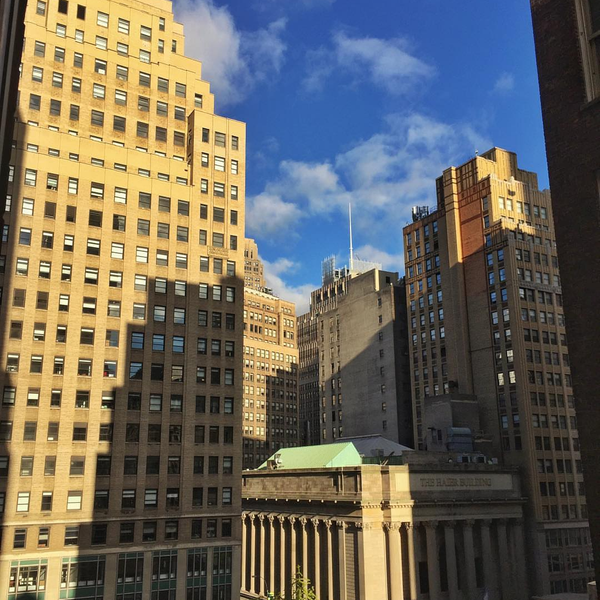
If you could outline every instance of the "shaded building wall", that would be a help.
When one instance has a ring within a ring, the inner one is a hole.
[[[598,341],[600,334],[600,320],[598,316],[598,293],[600,286],[600,202],[599,194],[600,148],[598,142],[600,119],[599,55],[597,42],[592,39],[600,27],[597,2],[582,0],[531,0],[531,5],[550,182],[560,263],[577,413],[596,569],[596,580],[600,580],[600,466],[598,459],[600,452],[600,405],[597,401],[600,379],[598,364]],[[595,17],[589,11],[595,9]]]
[[[8,168],[13,137],[13,130],[18,92],[19,67],[24,37],[26,0],[5,1],[0,8],[0,199],[4,199],[7,191]]]
[[[406,333],[406,312],[403,299],[403,284],[396,273],[374,269],[365,273],[350,273],[326,283],[311,294],[311,312],[299,317],[300,385],[300,411],[312,445],[343,437],[373,434],[379,434],[412,447],[412,411],[410,398]]]

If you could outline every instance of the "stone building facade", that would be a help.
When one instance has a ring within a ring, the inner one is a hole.
[[[242,457],[243,279],[245,124],[216,115],[209,84],[201,79],[201,64],[185,56],[183,27],[174,21],[171,2],[164,0],[53,0],[28,2],[18,118],[15,129],[2,243],[1,310],[0,504],[2,509],[0,595],[9,599],[26,592],[30,598],[52,600],[63,597],[174,600],[209,597],[227,600],[239,591],[240,535],[240,478]]]
[[[298,446],[298,349],[295,305],[265,292],[246,287],[244,291],[244,337],[243,444],[243,469],[256,468],[274,452],[281,448]]]
[[[311,582],[319,600],[478,600],[484,596],[492,600],[527,600],[527,575],[524,550],[523,499],[517,469],[483,464],[458,464],[449,460],[450,454],[408,452],[385,465],[361,457],[350,442],[296,449],[305,456],[296,459],[292,468],[286,467],[290,452],[273,457],[272,468],[243,473],[243,507],[242,598],[264,598],[268,593],[289,590],[297,566]]]
[[[435,411],[428,410],[433,403],[476,407],[479,430],[470,429],[475,441],[485,443],[486,452],[504,464],[522,468],[524,493],[530,499],[526,507],[528,560],[532,570],[531,593],[582,592],[594,571],[579,442],[579,422],[576,415],[550,192],[538,189],[536,174],[519,169],[516,154],[495,148],[456,168],[448,168],[437,182],[438,209],[404,228],[411,373],[414,402],[415,437],[419,448],[424,448],[432,427],[441,432]],[[456,411],[453,426],[465,426],[464,416]]]

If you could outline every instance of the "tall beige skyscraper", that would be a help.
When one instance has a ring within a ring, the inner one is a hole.
[[[2,247],[0,463],[0,509],[2,513],[0,596],[10,598],[22,592],[48,600],[68,597],[169,600],[234,599],[239,590],[243,324],[245,124],[214,115],[214,99],[207,82],[201,80],[200,63],[185,57],[183,27],[173,21],[171,2],[165,0],[31,1],[28,5],[17,125],[15,130]]]
[[[508,465],[521,466],[527,502],[526,541],[535,594],[584,591],[587,580],[593,575],[593,566],[564,317],[550,193],[538,189],[537,176],[518,167],[516,154],[495,148],[457,168],[448,168],[437,182],[437,211],[415,211],[414,223],[404,229],[410,347],[411,378],[414,400],[415,437],[419,448],[441,449],[466,421],[465,412],[475,400],[481,431],[471,431],[476,443],[487,444],[491,455]],[[441,406],[453,408],[441,419],[451,427],[438,427]]]

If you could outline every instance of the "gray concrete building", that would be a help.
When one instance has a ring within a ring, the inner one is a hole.
[[[403,444],[412,445],[412,415],[407,355],[408,339],[406,317],[404,284],[395,272],[385,271],[367,264],[365,269],[337,269],[330,263],[324,271],[323,286],[312,292],[310,312],[298,318],[298,327],[300,362],[300,418],[303,444],[327,443],[343,437],[371,434],[380,434]]]

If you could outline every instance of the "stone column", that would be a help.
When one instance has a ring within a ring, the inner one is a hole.
[[[106,555],[106,559],[104,573],[104,585],[109,587],[105,587],[105,589],[116,589],[118,569],[118,553],[111,553]],[[61,571],[59,560],[57,556],[56,582],[56,587],[52,589],[58,589],[58,582]],[[48,563],[48,571],[50,571],[51,565],[50,560]],[[46,581],[46,589],[48,589],[48,578]],[[25,598],[29,597],[29,594],[24,594]],[[9,575],[7,571],[6,576],[8,581]],[[35,593],[31,597],[36,598]],[[8,566],[9,561],[6,561]]]
[[[209,549],[207,560],[207,590],[212,588],[212,575],[213,557],[214,547]],[[187,569],[183,568],[178,568],[176,575],[176,589],[185,589],[186,585],[186,575]],[[187,549],[180,548],[177,552],[177,561],[178,565],[187,565]]]
[[[256,589],[255,585],[256,563],[256,531],[254,522],[257,515],[251,514],[249,515],[250,521],[250,569],[249,590],[255,593]]]
[[[297,568],[297,559],[296,554],[297,548],[296,531],[295,524],[298,518],[291,516],[293,517],[289,517],[290,527],[291,554],[291,565],[290,582],[293,582],[296,576]]]
[[[437,521],[425,521],[427,553],[427,560],[429,587],[429,595],[432,600],[440,597],[441,590],[440,577],[439,559],[437,539]]]
[[[455,535],[455,531],[456,521],[444,521],[445,552],[449,600],[458,600],[458,586],[457,565]]]
[[[280,525],[280,571],[279,592],[282,597],[285,597],[286,581],[286,544],[285,521],[285,516],[279,516],[278,518]]]
[[[417,562],[417,558],[416,554],[418,546],[418,523],[403,523],[406,529],[407,535],[409,570],[409,578],[410,600],[418,600]]]
[[[495,578],[496,566],[495,559],[493,554],[490,531],[491,520],[483,520],[481,523],[481,533],[482,551],[483,567],[484,571],[485,587],[488,592],[489,600],[498,600],[498,591],[496,577]]]
[[[307,528],[308,520],[306,517],[301,517],[300,519],[302,534],[302,574],[304,582],[308,577],[308,532]],[[306,585],[302,586],[306,589]]]
[[[264,586],[265,578],[265,564],[266,560],[265,535],[265,528],[266,526],[264,514],[260,514],[258,524],[259,528],[260,542],[260,547],[258,559],[259,559],[259,594],[264,596],[265,592]]]
[[[320,597],[321,593],[320,589],[321,585],[320,576],[320,554],[321,556],[320,547],[319,518],[316,518],[311,519],[314,529],[314,579],[313,583],[315,591],[317,597]]]
[[[476,591],[477,587],[476,582],[475,557],[475,551],[473,537],[473,530],[474,520],[463,521],[463,535],[465,555],[466,579],[467,598],[476,598]]]
[[[389,542],[389,551],[388,572],[390,583],[390,588],[391,598],[403,599],[403,595],[402,560],[400,530],[401,524],[391,522],[385,524],[385,529],[387,530]]]
[[[325,523],[327,530],[327,552],[325,553],[328,563],[328,595],[327,600],[334,600],[334,551],[333,532],[332,528],[333,522],[330,520],[326,520]]]
[[[511,523],[511,530],[513,542],[514,555],[515,557],[514,564],[516,572],[516,579],[518,592],[514,595],[520,600],[528,598],[528,586],[527,575],[525,570],[526,560],[526,554],[525,543],[523,533],[523,519],[514,519]]]
[[[502,599],[512,599],[512,591],[510,565],[510,561],[513,559],[509,553],[506,526],[507,528],[507,523],[506,519],[501,519],[497,521],[497,528],[499,555],[499,559],[501,575],[501,581]]]
[[[246,525],[246,521],[247,515],[243,512],[241,516],[242,542],[241,551],[242,555],[241,560],[241,588],[243,591],[247,590],[246,583],[246,560],[247,542]]]
[[[339,571],[338,575],[339,579],[339,600],[347,600],[346,579],[346,554],[345,531],[347,527],[347,523],[344,521],[336,521],[338,528],[338,544],[339,550],[338,554],[339,564]]]
[[[275,530],[274,523],[275,515],[268,515],[269,529],[269,563],[268,586],[268,591],[275,592],[276,587],[275,574]]]
[[[213,567],[215,559],[214,553],[215,551],[215,547],[209,547],[207,555],[207,564],[206,571],[207,575],[206,580],[206,584],[207,590],[212,589],[213,575]],[[180,570],[178,570],[178,580],[177,585],[178,589],[185,589],[186,583],[186,579],[185,574],[181,574],[182,576],[181,582],[179,580]]]

